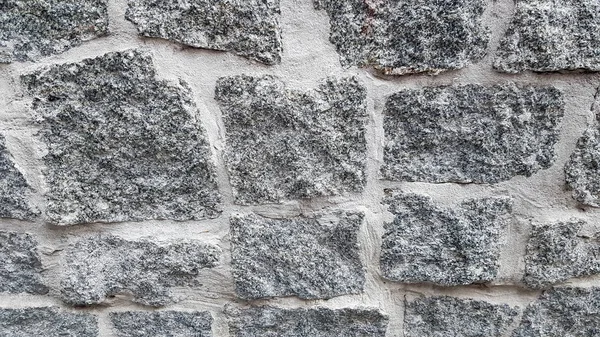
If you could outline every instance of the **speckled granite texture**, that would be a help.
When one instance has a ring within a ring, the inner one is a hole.
[[[0,336],[21,337],[44,336],[51,337],[94,337],[98,336],[97,318],[89,314],[74,313],[63,311],[55,307],[42,307],[38,308],[8,309],[0,308]]]
[[[600,162],[600,126],[594,125],[585,131],[581,137],[577,142],[576,146],[564,168],[566,185],[572,190],[572,195],[574,199],[583,204],[595,207],[600,207],[600,171],[600,165],[597,164]]]
[[[37,249],[38,244],[30,234],[0,231],[0,293],[10,293],[15,294],[19,293],[42,294],[48,293],[48,289],[41,281],[42,263]]]
[[[114,312],[110,314],[110,319],[117,333],[116,337],[212,337],[211,326],[213,320],[209,312],[191,312],[169,311],[146,312],[138,311],[129,311],[125,312]]]
[[[32,194],[31,188],[23,175],[15,165],[9,152],[6,146],[6,139],[0,134],[0,218],[11,218],[25,220],[32,220],[38,215],[38,211],[33,208],[28,201],[28,197]]]

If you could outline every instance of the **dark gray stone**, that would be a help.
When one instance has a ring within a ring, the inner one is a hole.
[[[216,2],[212,0],[197,0],[184,2],[177,0],[129,0],[126,18],[135,24],[141,36],[163,38],[194,47],[227,51],[231,51],[239,55],[268,64],[280,63],[282,50],[281,35],[279,24],[280,4],[279,0],[223,0]]]
[[[286,219],[268,219],[256,215],[236,216],[231,218],[232,265],[237,295],[245,299],[252,299],[281,296],[296,296],[306,299],[318,299],[362,292],[365,281],[365,273],[360,259],[357,235],[364,217],[363,213],[345,212],[338,212],[314,217],[301,217]]]
[[[316,337],[384,337],[389,319],[377,310],[359,309],[340,309],[334,310],[325,308],[303,309],[285,309],[270,307],[257,307],[244,310],[237,310],[229,315],[229,330],[232,337],[303,337],[307,336]]]
[[[579,232],[585,223],[581,220],[551,224],[534,225],[527,247],[526,263],[524,279],[525,284],[534,288],[543,288],[572,278],[600,274],[600,233],[596,233],[594,237],[585,236]]]
[[[0,293],[19,293],[46,294],[48,291],[47,287],[42,284],[40,274],[43,269],[41,261],[37,251],[37,242],[30,234],[0,231]]]
[[[482,59],[485,55],[490,33],[481,23],[486,1],[482,0],[456,0],[452,1],[420,0],[399,1],[395,0],[314,0],[317,9],[325,9],[329,15],[331,26],[330,40],[336,47],[340,56],[340,61],[343,66],[371,66],[386,74],[399,75],[424,72],[433,73],[463,68]]]
[[[476,183],[494,183],[508,180],[517,175],[530,176],[537,171],[550,167],[555,159],[554,147],[559,137],[559,124],[564,113],[564,105],[561,92],[553,87],[519,87],[513,84],[489,86],[475,85],[429,87],[422,89],[410,89],[399,92],[389,97],[384,110],[384,128],[386,140],[384,152],[384,164],[381,170],[384,179],[406,181]]]
[[[567,185],[572,191],[572,195],[574,199],[583,204],[595,207],[600,207],[600,131],[598,125],[586,130],[578,141],[576,147],[564,169],[565,173],[565,180]]]
[[[80,45],[84,42],[108,34],[108,21],[107,0],[2,0],[0,4],[0,63],[9,63],[15,61],[34,61],[40,58],[61,53],[69,49]]]
[[[130,311],[126,312],[116,312],[110,313],[110,318],[115,328],[118,337],[192,337],[212,337],[211,326],[213,320],[209,312],[185,312],[175,311],[135,312]]]
[[[510,221],[510,214],[512,210],[512,199],[503,197],[471,199],[462,202],[460,206],[452,209],[436,206],[429,197],[415,194],[396,194],[386,198],[383,202],[389,205],[389,211],[395,215],[393,222],[385,223],[380,263],[383,276],[388,279],[408,283],[428,282],[444,286],[466,285],[474,283],[485,283],[495,279],[499,269],[500,237]]]
[[[437,337],[504,337],[519,312],[507,305],[497,305],[482,301],[460,299],[445,296],[440,297],[419,298],[412,301],[405,301],[404,332],[404,337],[422,337],[426,336]]]
[[[366,110],[366,89],[354,78],[329,78],[323,81],[316,90],[301,92],[288,89],[279,79],[271,76],[253,77],[242,75],[218,79],[216,97],[220,104],[226,129],[227,145],[225,156],[236,203],[245,204],[276,202],[292,199],[339,195],[345,192],[359,192],[363,190],[366,180],[366,140],[365,136]]]
[[[511,337],[594,337],[600,335],[600,288],[572,288],[554,288],[543,293],[538,300],[527,306],[518,328]]]
[[[33,105],[36,121],[40,128],[40,137],[47,145],[49,154],[45,155],[48,206],[46,210],[49,221],[59,224],[76,224],[94,222],[115,222],[154,219],[195,220],[216,217],[220,214],[215,172],[206,135],[197,118],[197,112],[189,87],[183,82],[176,84],[157,79],[150,55],[134,50],[117,52],[71,64],[56,65],[22,77],[22,81],[34,98]]]
[[[131,293],[135,302],[152,306],[161,306],[178,301],[170,292],[170,287],[196,286],[200,283],[197,279],[201,269],[217,266],[219,252],[217,248],[194,241],[186,241],[160,245],[146,240],[129,241],[110,235],[101,235],[80,240],[70,245],[63,263],[62,287],[61,292],[63,301],[69,304],[80,306],[102,303],[106,298],[118,294]]]
[[[57,308],[53,307],[43,307],[39,308],[9,309],[0,308],[0,336],[21,337],[32,337],[36,336],[53,337],[94,337],[98,336],[97,318],[89,314],[79,314],[61,311]]]
[[[38,211],[33,208],[26,199],[31,193],[30,187],[23,175],[16,167],[12,160],[12,157],[6,147],[5,138],[0,134],[0,218],[13,218],[23,220],[32,220],[38,215]]]
[[[497,70],[510,73],[516,73],[528,70],[539,72],[585,69],[583,70],[600,71],[600,3],[595,0],[518,0],[516,4],[515,14],[498,49],[494,65]]]

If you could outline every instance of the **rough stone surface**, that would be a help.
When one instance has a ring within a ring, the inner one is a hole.
[[[194,47],[229,51],[268,64],[280,63],[282,48],[279,23],[280,5],[279,0],[225,0],[216,2],[212,0],[181,1],[177,0],[129,0],[129,4],[126,14],[126,18],[135,24],[141,36],[163,38]]]
[[[584,132],[583,136],[577,142],[576,147],[565,167],[565,178],[567,186],[571,189],[573,198],[581,203],[595,207],[600,207],[600,127],[592,127]]]
[[[209,312],[190,312],[168,311],[144,312],[130,312],[116,312],[110,313],[110,318],[115,329],[117,337],[192,337],[212,337],[211,326],[213,320]]]
[[[59,224],[74,224],[94,222],[115,222],[154,219],[193,220],[217,217],[220,212],[218,208],[219,198],[209,145],[204,132],[196,116],[197,111],[191,97],[191,91],[183,81],[179,85],[158,79],[149,55],[135,50],[113,53],[71,64],[56,65],[22,77],[22,81],[34,98],[33,106],[37,124],[41,127],[40,138],[47,144],[48,152],[45,156],[48,206],[46,210],[49,221]]]
[[[354,0],[315,0],[316,8],[326,10],[329,16],[331,25],[330,41],[337,47],[342,66],[372,66],[387,74],[398,75],[425,72],[433,73],[462,68],[483,58],[489,39],[489,30],[482,25],[481,19],[485,8],[485,0],[458,0],[454,1],[416,0],[399,1],[393,0],[372,1]]]
[[[394,214],[394,221],[385,224],[380,262],[383,276],[391,280],[409,283],[427,282],[445,286],[463,285],[489,282],[496,277],[499,267],[500,238],[503,231],[510,221],[512,202],[511,198],[493,198],[471,199],[464,201],[456,208],[443,208],[435,205],[429,197],[415,194],[395,194],[386,198],[383,202],[389,205],[389,211]]]
[[[81,44],[85,41],[108,34],[108,21],[107,0],[2,0],[0,4],[0,63],[10,63],[14,61],[34,61],[47,56],[58,54]]]
[[[600,274],[600,233],[596,233],[594,237],[588,237],[580,233],[585,221],[570,221],[551,224],[534,225],[527,247],[527,253],[525,259],[526,263],[524,281],[528,286],[536,288],[543,288],[572,278]]]
[[[237,296],[247,299],[294,295],[306,299],[329,298],[346,294],[356,294],[362,292],[365,281],[364,271],[359,255],[357,237],[364,215],[360,213],[348,212],[339,212],[316,217],[301,217],[286,219],[269,219],[254,215],[231,217],[232,264]]]
[[[512,337],[591,337],[600,335],[600,288],[595,287],[586,289],[582,288],[556,288],[544,292],[538,300],[527,306],[517,330],[513,333]]]
[[[0,308],[0,336],[21,337],[31,337],[35,336],[54,337],[94,337],[98,336],[97,320],[93,315],[85,314],[78,314],[67,312],[61,312],[58,308],[50,307],[43,307],[39,308],[11,309]]]
[[[283,200],[338,195],[344,192],[359,192],[363,190],[366,180],[366,147],[365,130],[366,108],[366,89],[353,78],[336,79],[331,77],[323,81],[316,90],[302,92],[290,90],[278,79],[272,76],[254,77],[242,75],[222,78],[217,82],[216,97],[220,104],[226,129],[227,146],[225,156],[236,202],[242,204],[279,202]]]
[[[27,200],[27,196],[30,195],[30,188],[22,173],[17,169],[7,148],[4,137],[0,134],[0,218],[13,218],[23,220],[31,220],[36,217],[38,212],[30,206]]]
[[[196,241],[185,241],[162,245],[145,240],[135,241],[128,241],[112,235],[101,235],[80,240],[70,245],[63,263],[62,287],[61,292],[63,301],[73,305],[89,305],[101,303],[108,297],[122,293],[131,293],[135,302],[152,306],[161,306],[178,301],[170,292],[170,287],[179,286],[194,286],[199,284],[197,277],[202,269],[217,266],[219,253],[216,247],[202,244]]]
[[[406,181],[476,183],[494,183],[507,180],[517,175],[530,176],[541,169],[549,168],[555,160],[554,147],[559,137],[559,124],[564,113],[562,94],[557,89],[550,87],[519,87],[513,84],[489,86],[476,85],[431,87],[401,91],[389,97],[384,110],[384,130],[386,139],[382,174],[385,179]]]
[[[229,316],[229,330],[233,337],[253,337],[257,336],[268,337],[303,337],[307,336],[316,337],[385,337],[388,318],[376,310],[358,309],[342,309],[334,310],[325,308],[305,309],[283,309],[271,307],[258,307],[238,311]]]
[[[497,70],[510,73],[516,73],[528,70],[540,72],[583,69],[594,71],[600,71],[600,3],[595,0],[518,0],[516,4],[515,14],[504,37],[501,41],[497,53],[494,66]]]
[[[438,337],[501,337],[505,336],[518,313],[518,311],[506,305],[496,305],[482,301],[460,299],[444,296],[440,297],[419,298],[413,301],[405,301],[404,332],[404,337],[422,337],[427,336]]]
[[[0,293],[20,293],[43,294],[48,292],[47,287],[42,284],[40,274],[42,270],[42,264],[37,251],[37,242],[31,235],[11,232],[0,231]]]

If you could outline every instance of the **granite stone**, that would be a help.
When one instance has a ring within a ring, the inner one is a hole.
[[[42,294],[46,294],[49,290],[41,281],[41,273],[43,269],[40,257],[37,251],[37,242],[30,234],[0,231],[0,293],[6,293],[15,294],[19,293]]]
[[[353,212],[338,212],[314,217],[299,217],[284,219],[269,219],[254,214],[232,217],[230,222],[232,251],[232,264],[236,293],[240,298],[253,299],[282,296],[297,296],[304,299],[325,299],[341,295],[362,293],[365,281],[365,272],[359,257],[358,232],[364,217],[363,213]]]
[[[582,136],[578,141],[574,150],[564,168],[565,176],[565,180],[568,188],[572,190],[572,195],[574,199],[583,204],[595,207],[600,207],[600,126],[593,126],[584,132]]]
[[[384,129],[385,135],[384,164],[381,169],[383,177],[388,180],[413,181],[436,183],[452,182],[461,183],[495,183],[508,180],[516,176],[530,176],[540,170],[549,168],[556,159],[554,147],[559,138],[559,125],[564,113],[564,105],[561,92],[553,87],[518,86],[514,84],[486,86],[473,84],[461,86],[443,86],[404,90],[389,96],[384,111]]]
[[[438,206],[427,196],[405,193],[395,193],[384,199],[394,217],[393,221],[384,224],[384,232],[380,260],[380,265],[383,276],[388,279],[406,283],[415,283],[426,282],[444,286],[466,285],[476,283],[485,283],[493,280],[498,273],[501,242],[501,234],[509,224],[512,210],[512,199],[505,197],[495,197],[465,200],[460,205],[450,208]]]
[[[99,235],[83,239],[70,244],[62,265],[61,293],[63,301],[71,305],[82,306],[102,303],[109,297],[119,294],[132,294],[134,302],[151,306],[162,306],[178,301],[171,292],[170,287],[191,287],[199,284],[198,276],[202,269],[217,266],[220,253],[216,247],[191,240],[162,244],[156,243],[146,240],[130,241],[111,235]]]
[[[267,64],[275,64],[280,62],[282,53],[281,30],[279,25],[280,7],[280,0],[223,0],[217,1],[207,0],[182,1],[178,0],[128,0],[128,7],[126,13],[126,18],[135,24],[140,35],[147,37],[166,39],[192,47],[228,51]]]
[[[116,331],[116,337],[190,337],[212,337],[211,326],[213,319],[209,312],[191,312],[169,311],[142,312],[128,311],[126,312],[113,312],[109,314],[112,323]]]
[[[0,4],[0,63],[10,63],[16,61],[35,61],[41,58],[61,53],[67,50],[80,45],[84,42],[108,34],[108,20],[107,0],[2,0]]]
[[[485,56],[490,34],[488,29],[481,23],[486,2],[482,0],[407,0],[403,1],[391,0],[315,0],[316,9],[325,9],[329,17],[331,26],[330,39],[340,55],[340,62],[344,67],[357,66],[365,67],[370,66],[386,74],[397,75],[426,72],[435,74],[443,71],[460,69],[480,60]]]
[[[0,336],[21,337],[32,337],[36,336],[53,337],[94,337],[98,336],[97,318],[89,314],[74,313],[63,311],[55,307],[41,307],[37,308],[9,309],[4,308],[0,308]]]
[[[31,193],[31,189],[23,175],[15,165],[9,152],[6,146],[6,142],[4,136],[0,135],[0,218],[12,218],[22,220],[32,220],[38,215],[38,211],[28,202],[28,197]]]
[[[236,203],[245,204],[280,202],[285,200],[339,195],[348,192],[361,192],[366,184],[366,89],[354,78],[330,78],[323,80],[316,90],[302,91],[287,89],[282,81],[272,76],[253,77],[241,75],[221,78],[217,83],[216,98],[220,105],[225,126],[226,141],[225,158]]]
[[[220,213],[215,171],[205,131],[200,124],[190,88],[182,81],[178,84],[159,79],[149,54],[138,49],[108,54],[76,63],[56,65],[22,76],[22,81],[33,98],[34,121],[40,129],[39,136],[49,150],[43,159],[46,166],[45,178],[48,186],[46,215],[49,222],[61,225],[100,222],[138,221],[152,219],[195,220],[217,217]]]

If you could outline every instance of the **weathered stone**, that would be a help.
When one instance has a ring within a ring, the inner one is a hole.
[[[527,306],[517,330],[513,333],[512,337],[587,337],[598,336],[600,332],[600,288],[554,288],[543,293],[539,299]]]
[[[127,312],[116,312],[110,313],[110,318],[115,328],[118,337],[146,337],[150,336],[155,337],[212,337],[211,326],[213,320],[209,312],[182,312],[176,311],[134,312],[131,311]]]
[[[340,309],[334,310],[325,308],[303,309],[283,309],[271,307],[256,307],[244,310],[237,310],[231,313],[229,319],[229,330],[232,337],[252,337],[256,336],[273,337],[303,337],[307,336],[316,337],[384,337],[389,319],[376,310],[360,309]]]
[[[554,146],[559,139],[559,124],[564,113],[564,105],[561,93],[553,87],[519,87],[513,84],[489,86],[475,85],[429,87],[422,89],[404,90],[393,95],[387,100],[384,112],[384,129],[386,139],[382,172],[384,178],[391,180],[432,182],[493,183],[507,180],[518,175],[530,176],[539,170],[549,168],[555,160]]]
[[[330,40],[336,47],[340,56],[340,61],[343,66],[371,66],[387,74],[398,75],[423,72],[434,73],[463,68],[472,63],[481,60],[485,55],[490,33],[482,24],[482,16],[486,2],[482,0],[459,0],[451,1],[417,0],[398,1],[394,0],[371,1],[355,0],[314,0],[317,9],[325,9],[329,15],[331,26]]]
[[[526,263],[524,281],[528,286],[536,288],[543,288],[572,278],[600,274],[600,233],[596,233],[595,237],[588,237],[579,233],[585,222],[581,221],[561,222],[553,224],[534,225],[527,247]]]
[[[329,298],[346,294],[356,294],[362,292],[365,281],[364,271],[359,255],[357,236],[364,214],[345,211],[316,217],[302,217],[286,219],[268,219],[256,215],[236,216],[231,218],[232,265],[237,296],[247,299],[294,295],[306,299]]]
[[[516,4],[515,14],[504,37],[501,41],[497,53],[494,66],[497,70],[510,73],[516,73],[528,70],[540,72],[583,69],[594,71],[600,71],[600,3],[595,0],[518,0]]]
[[[475,337],[479,336],[492,337],[500,337],[505,336],[518,313],[518,311],[506,305],[497,305],[482,301],[460,299],[444,296],[440,297],[419,298],[412,301],[405,301],[404,332],[405,337],[441,336],[448,337]]]
[[[15,61],[34,61],[40,58],[61,53],[69,49],[80,45],[85,41],[93,39],[108,34],[108,21],[107,0],[2,0],[0,4],[0,63],[9,63]]]
[[[464,200],[457,208],[443,208],[435,205],[429,197],[415,194],[396,194],[386,198],[383,202],[389,205],[389,210],[395,216],[393,221],[384,225],[385,229],[380,260],[380,264],[383,276],[391,280],[409,283],[428,282],[444,286],[450,286],[489,282],[496,277],[499,267],[500,239],[501,233],[509,223],[512,206],[512,199],[502,197]]]
[[[594,126],[584,132],[583,136],[577,142],[576,147],[564,169],[566,183],[572,190],[572,195],[574,199],[584,204],[595,207],[600,207],[600,130],[598,126]]]
[[[47,217],[52,222],[59,224],[74,224],[94,222],[115,222],[154,219],[195,220],[219,216],[219,198],[209,145],[204,132],[197,118],[197,110],[192,100],[189,87],[182,81],[179,85],[158,79],[150,55],[134,50],[108,54],[76,63],[53,66],[22,77],[22,81],[34,97],[33,106],[41,137],[48,147],[48,154],[44,156],[48,193]]]
[[[0,134],[0,218],[13,218],[23,220],[32,220],[39,213],[27,202],[27,197],[30,193],[30,187],[23,175],[16,167],[6,146],[5,138]]]
[[[31,235],[11,232],[0,231],[0,293],[20,293],[43,294],[48,292],[47,287],[43,285],[40,278],[40,274],[42,270],[42,264],[37,251],[37,242]]]
[[[122,293],[132,293],[135,302],[152,306],[161,306],[177,301],[170,292],[170,287],[181,286],[194,286],[199,284],[197,279],[201,269],[217,266],[219,253],[217,248],[194,241],[185,241],[162,245],[145,240],[129,241],[110,235],[105,235],[82,239],[70,245],[63,264],[62,287],[61,292],[64,302],[74,305],[89,305],[101,303],[108,297]]]
[[[97,318],[89,314],[79,314],[67,312],[63,312],[54,307],[43,307],[39,308],[9,309],[0,308],[0,336],[21,337],[43,336],[46,337],[94,337],[98,336]]]
[[[272,76],[252,77],[242,75],[222,78],[217,82],[216,97],[220,104],[226,129],[227,145],[225,157],[236,202],[242,204],[278,202],[283,200],[338,195],[344,192],[359,192],[363,190],[366,179],[366,140],[365,136],[366,104],[366,89],[353,78],[336,79],[329,78],[321,83],[318,89],[306,92],[301,92],[287,89],[281,81]]]
[[[210,0],[181,1],[177,0],[129,0],[129,4],[126,14],[126,18],[135,24],[140,35],[147,37],[163,38],[194,47],[228,51],[268,64],[280,63],[282,48],[279,23],[280,7],[279,0],[222,0],[217,2]]]

